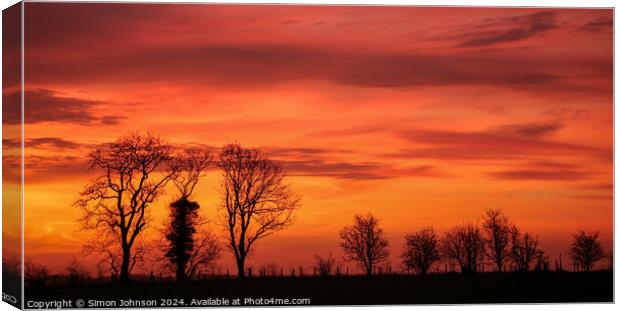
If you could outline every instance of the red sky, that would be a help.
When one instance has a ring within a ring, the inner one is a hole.
[[[397,268],[404,234],[432,224],[439,232],[468,221],[476,223],[486,208],[501,208],[524,229],[537,234],[553,263],[559,254],[568,252],[571,236],[577,229],[598,230],[609,249],[613,230],[612,181],[612,10],[592,9],[501,9],[433,7],[164,5],[146,4],[59,4],[27,3],[25,12],[26,208],[25,216],[26,256],[61,271],[71,256],[79,255],[84,233],[77,232],[79,211],[70,205],[92,175],[83,164],[89,150],[130,131],[152,131],[177,144],[202,144],[216,147],[232,141],[262,148],[286,167],[292,187],[304,198],[295,225],[260,242],[250,265],[272,263],[286,267],[312,264],[314,254],[342,255],[338,245],[338,231],[358,213],[372,212],[379,218],[391,242],[391,264]],[[217,209],[218,171],[212,171],[200,185],[196,195],[206,217],[214,219]],[[152,206],[153,227],[160,226],[171,198],[167,195]],[[4,122],[16,121],[16,112],[7,111]],[[221,267],[231,264],[232,255],[224,253]],[[15,88],[2,90],[10,99]]]

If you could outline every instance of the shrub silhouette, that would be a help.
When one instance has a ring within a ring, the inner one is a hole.
[[[332,256],[330,253],[327,257],[323,257],[319,255],[314,256],[315,262],[314,268],[316,273],[321,277],[325,277],[331,275],[332,273],[333,268],[335,267],[336,261]]]

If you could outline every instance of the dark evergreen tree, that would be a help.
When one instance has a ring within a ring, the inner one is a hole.
[[[177,281],[187,281],[187,276],[186,271],[188,263],[194,250],[194,237],[198,223],[198,210],[200,207],[198,203],[190,200],[186,197],[182,197],[170,205],[171,209],[171,213],[169,223],[166,234],[166,238],[169,243],[168,249],[165,255],[176,268],[176,275]]]
[[[187,280],[196,269],[194,257],[202,256],[195,251],[203,249],[200,247],[196,248],[196,235],[198,227],[204,223],[198,213],[200,206],[197,202],[190,200],[190,197],[203,174],[212,161],[212,157],[208,152],[188,151],[186,154],[177,158],[178,173],[173,180],[174,184],[179,191],[181,197],[170,204],[170,213],[169,220],[164,232],[165,238],[168,242],[165,250],[165,256],[175,271],[176,275],[177,281],[182,282]],[[203,260],[198,261],[204,264]]]

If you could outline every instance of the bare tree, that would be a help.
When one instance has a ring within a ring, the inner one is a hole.
[[[102,174],[86,186],[80,194],[81,198],[74,203],[81,209],[83,214],[81,221],[84,229],[96,231],[96,239],[102,239],[106,243],[98,243],[99,247],[107,244],[116,250],[120,250],[120,280],[127,283],[130,279],[132,252],[140,235],[148,226],[149,210],[150,204],[162,194],[164,186],[173,178],[176,172],[172,161],[171,147],[163,141],[160,137],[149,134],[131,134],[121,137],[116,141],[94,151],[89,155],[91,168],[102,170]],[[117,241],[118,245],[111,245],[109,241]]]
[[[327,257],[322,257],[324,256],[317,255],[314,257],[315,261],[315,265],[314,268],[318,275],[322,277],[325,277],[330,275],[336,263],[336,261],[332,256],[330,253]]]
[[[345,227],[340,233],[341,240],[340,244],[345,254],[344,260],[349,261],[355,261],[365,272],[369,276],[373,274],[373,269],[375,265],[386,260],[389,255],[388,248],[388,241],[385,236],[383,229],[379,227],[379,221],[373,215],[369,214],[364,216],[360,215],[355,216],[353,225]]]
[[[26,260],[24,266],[24,277],[25,281],[30,283],[32,286],[39,287],[43,287],[45,286],[50,275],[49,269],[45,265],[35,263],[29,260]]]
[[[447,232],[442,242],[442,251],[445,257],[458,263],[463,274],[476,273],[480,264],[483,262],[485,249],[484,239],[480,230],[477,226],[468,224],[463,226],[458,226]]]
[[[21,258],[17,257],[10,258],[6,257],[2,257],[2,272],[3,276],[17,277],[21,278]],[[5,256],[7,256],[6,253]]]
[[[537,271],[548,271],[550,263],[549,258],[545,253],[544,251],[540,250],[535,262],[535,267],[533,268]]]
[[[228,234],[228,244],[235,257],[239,279],[245,279],[245,264],[248,255],[257,241],[277,231],[284,229],[292,223],[294,210],[300,206],[300,199],[284,181],[285,173],[279,164],[267,158],[258,149],[243,147],[237,144],[230,144],[223,147],[217,159],[217,164],[223,173],[221,188],[223,199],[222,205],[224,224]]]
[[[220,258],[221,252],[220,242],[217,239],[215,235],[210,232],[205,230],[200,230],[194,238],[194,246],[186,265],[185,272],[188,279],[192,279],[198,271],[213,269],[215,261]]]
[[[488,255],[493,261],[496,267],[497,271],[502,272],[504,268],[504,264],[509,260],[510,248],[509,249],[510,237],[510,224],[509,220],[500,209],[490,209],[486,211],[483,225],[483,229],[485,233],[485,241],[487,245],[486,250],[488,251]]]
[[[583,231],[579,231],[578,233],[573,235],[574,239],[571,248],[571,258],[573,261],[582,271],[589,272],[593,267],[596,262],[604,258],[604,251],[599,239],[600,233],[598,232],[587,233]]]
[[[177,157],[177,173],[172,180],[179,193],[179,198],[170,204],[170,216],[164,233],[167,241],[167,249],[165,253],[166,258],[175,266],[176,277],[177,281],[182,282],[187,280],[188,274],[188,262],[199,263],[203,260],[192,260],[192,254],[203,258],[205,254],[195,253],[195,248],[194,237],[198,226],[204,223],[198,213],[200,206],[197,202],[191,200],[191,196],[197,184],[204,175],[204,172],[212,162],[212,158],[209,152],[204,152],[196,150],[191,150],[182,155]],[[203,238],[203,242],[210,240],[210,236],[206,234]],[[202,251],[208,252],[217,251],[218,248],[212,250],[203,248]],[[191,269],[192,273],[198,267],[194,266]]]
[[[88,272],[81,264],[78,259],[74,257],[69,262],[66,268],[68,282],[73,285],[80,285],[87,281],[90,277]]]
[[[111,274],[113,280],[118,278],[121,269],[123,254],[120,244],[113,234],[100,236],[87,242],[84,246],[83,251],[85,255],[90,255],[95,256],[98,260],[97,267],[100,272],[106,272]],[[144,264],[146,254],[148,250],[141,236],[136,239],[130,256],[128,270],[130,274],[133,271],[135,267]]]
[[[525,272],[530,270],[531,264],[539,260],[543,253],[538,247],[538,239],[534,236],[527,232],[523,233],[514,225],[511,229],[511,258],[515,265],[518,271]]]
[[[426,275],[432,264],[440,259],[440,250],[439,239],[433,228],[429,227],[408,235],[406,237],[406,242],[401,257],[402,257],[403,265],[408,269],[412,269],[417,273],[421,275]]]

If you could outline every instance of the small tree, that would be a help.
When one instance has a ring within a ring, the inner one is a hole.
[[[538,256],[537,256],[534,269],[537,271],[548,271],[549,269],[549,265],[550,263],[549,258],[545,253],[545,252],[541,250]]]
[[[599,239],[599,232],[587,233],[583,231],[579,231],[578,233],[573,235],[574,239],[571,248],[571,258],[576,265],[581,268],[582,271],[589,272],[597,261],[601,260],[604,256],[604,251]]]
[[[293,221],[293,213],[300,205],[300,199],[285,182],[285,174],[280,164],[267,158],[262,152],[254,148],[246,148],[236,144],[230,144],[223,147],[217,159],[217,165],[223,173],[223,178],[221,183],[223,222],[228,234],[228,246],[233,253],[236,261],[239,279],[244,279],[246,275],[245,269],[246,259],[257,241],[289,226]]]
[[[538,248],[538,239],[534,236],[527,232],[522,234],[516,226],[511,227],[511,258],[518,271],[525,272],[530,270],[531,264],[539,260],[543,255],[543,251]]]
[[[123,258],[123,253],[114,233],[106,236],[100,236],[87,242],[83,249],[84,255],[93,255],[98,259],[97,268],[102,273],[109,273],[112,280],[117,280],[120,274]],[[131,273],[136,267],[145,264],[145,255],[149,251],[140,235],[135,241],[128,264],[128,272]]]
[[[345,254],[344,260],[349,261],[356,261],[368,276],[372,275],[375,265],[386,260],[389,255],[388,248],[388,241],[385,236],[383,229],[379,227],[379,220],[369,213],[367,216],[356,215],[352,226],[345,227],[340,233],[341,240],[340,244]]]
[[[29,282],[32,286],[39,287],[43,287],[45,286],[50,275],[49,269],[45,265],[35,263],[29,260],[26,260],[24,266],[24,275],[25,281]]]
[[[314,268],[316,272],[317,272],[319,276],[324,277],[329,276],[332,272],[334,266],[335,266],[336,262],[334,258],[333,258],[331,254],[330,253],[328,257],[323,257],[319,255],[315,255],[315,264]]]
[[[412,269],[417,273],[421,275],[426,275],[432,264],[440,259],[440,250],[439,239],[431,226],[414,233],[406,236],[406,242],[402,254],[403,265],[408,269]]]
[[[505,262],[509,259],[510,253],[509,242],[510,244],[510,225],[509,220],[500,209],[490,209],[486,211],[483,225],[483,229],[485,233],[486,250],[488,251],[488,255],[493,261],[496,267],[497,271],[502,272]]]
[[[194,277],[198,271],[202,269],[207,270],[215,268],[214,263],[221,255],[221,246],[215,235],[208,231],[204,230],[198,232],[196,236],[194,236],[194,244],[193,249],[186,264],[185,273],[188,280]]]
[[[467,224],[467,225],[456,227],[447,232],[442,242],[442,251],[445,257],[458,263],[462,273],[468,274],[477,272],[479,265],[483,262],[485,247],[484,239],[480,230],[477,226]]]
[[[66,268],[68,282],[73,285],[80,285],[87,281],[90,277],[88,272],[80,263],[76,258],[72,258],[69,262]]]

